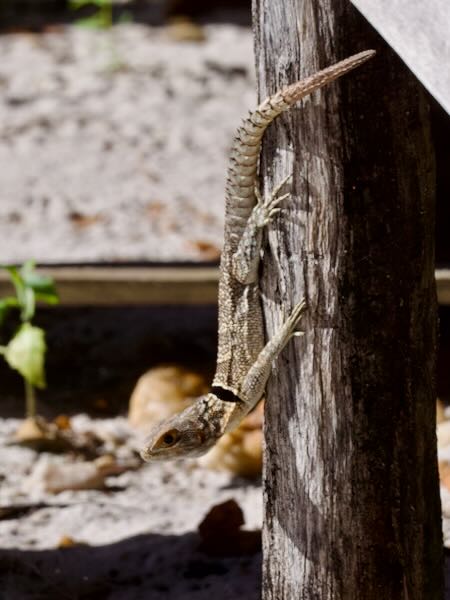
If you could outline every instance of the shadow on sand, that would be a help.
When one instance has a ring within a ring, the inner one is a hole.
[[[260,578],[261,554],[249,557],[211,558],[197,551],[199,540],[197,534],[189,533],[183,535],[160,535],[154,534],[140,535],[103,546],[87,546],[81,545],[64,548],[34,551],[26,550],[0,550],[0,600],[138,600],[207,600],[233,600],[240,597],[250,600],[255,600],[260,597]]]

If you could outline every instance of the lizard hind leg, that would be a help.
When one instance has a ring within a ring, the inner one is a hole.
[[[250,368],[242,383],[239,395],[247,405],[248,410],[252,409],[263,395],[266,383],[271,371],[273,361],[280,353],[290,339],[300,333],[295,330],[306,309],[306,302],[302,299],[294,308],[289,316],[270,340],[266,344],[259,354],[255,362]]]
[[[262,230],[266,226],[273,220],[274,216],[282,210],[278,205],[291,195],[289,193],[280,194],[281,188],[291,179],[292,175],[290,174],[278,184],[268,196],[263,198],[260,193],[258,185],[255,186],[255,196],[257,201],[247,222],[236,250],[232,257],[232,271],[235,278],[243,284],[249,284],[257,281],[262,241]]]

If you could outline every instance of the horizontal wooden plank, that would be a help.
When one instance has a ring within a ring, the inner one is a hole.
[[[136,305],[188,305],[217,304],[218,267],[162,266],[153,267],[66,266],[39,268],[39,272],[50,275],[55,281],[62,306],[99,306]],[[0,298],[11,293],[12,288],[6,273],[0,271]]]
[[[67,306],[95,306],[144,305],[152,304],[157,305],[208,305],[217,303],[217,293],[219,270],[216,266],[199,267],[183,266],[122,267],[118,266],[65,266],[40,268],[39,271],[54,278],[60,296],[61,304]],[[450,305],[450,269],[436,269],[436,277],[438,300],[441,305]],[[6,272],[0,272],[0,298],[13,292]]]

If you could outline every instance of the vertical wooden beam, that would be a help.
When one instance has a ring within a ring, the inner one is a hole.
[[[294,303],[305,296],[310,307],[303,325],[307,335],[290,343],[268,385],[266,411],[265,502],[263,600],[438,600],[442,595],[440,504],[436,463],[434,377],[437,316],[434,277],[434,159],[431,143],[428,105],[421,86],[347,0],[253,0],[253,11],[260,98],[357,51],[377,48],[377,57],[339,82],[314,95],[275,122],[265,136],[260,175],[266,193],[287,174],[293,172],[292,195],[268,234],[261,282],[268,338]]]

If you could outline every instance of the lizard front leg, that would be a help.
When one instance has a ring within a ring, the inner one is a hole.
[[[257,201],[248,220],[237,249],[232,258],[232,274],[239,281],[244,284],[249,284],[257,281],[258,275],[258,271],[261,249],[263,228],[268,225],[276,214],[280,211],[279,204],[289,196],[289,193],[280,195],[281,190],[291,177],[291,174],[279,183],[267,198],[262,198],[258,186],[255,187],[255,194]]]
[[[277,332],[264,347],[259,354],[256,361],[249,370],[240,387],[239,396],[243,402],[247,405],[248,410],[252,409],[262,397],[268,378],[270,374],[273,360],[276,359],[286,344],[294,336],[303,334],[296,331],[296,327],[306,308],[306,302],[303,300],[296,305],[289,316]]]

